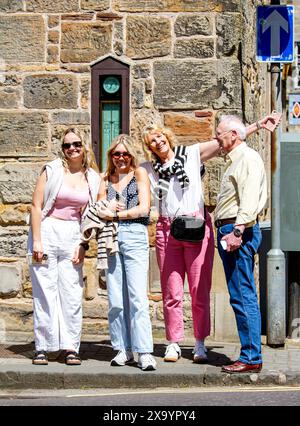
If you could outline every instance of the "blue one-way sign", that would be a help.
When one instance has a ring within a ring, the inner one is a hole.
[[[257,6],[257,53],[256,60],[262,62],[272,62],[291,63],[294,59],[294,6],[287,5],[289,6]]]

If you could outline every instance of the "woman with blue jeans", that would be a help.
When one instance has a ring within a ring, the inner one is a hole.
[[[119,249],[117,253],[108,257],[108,268],[106,275],[109,305],[109,311],[108,316],[112,347],[119,352],[111,361],[111,366],[123,366],[134,362],[133,352],[138,352],[138,366],[143,370],[156,370],[156,360],[152,357],[153,347],[152,332],[147,291],[148,283],[149,255],[149,247],[147,227],[149,223],[150,197],[150,185],[146,170],[137,166],[136,154],[133,147],[133,140],[127,135],[121,134],[114,140],[107,153],[107,169],[101,182],[99,200],[105,199],[109,202],[105,220],[118,220],[118,243]]]

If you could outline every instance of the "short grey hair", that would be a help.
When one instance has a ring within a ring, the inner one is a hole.
[[[245,140],[247,135],[246,127],[242,121],[239,116],[233,115],[222,115],[220,118],[220,123],[224,123],[225,130],[229,131],[231,130],[235,130],[241,140]]]

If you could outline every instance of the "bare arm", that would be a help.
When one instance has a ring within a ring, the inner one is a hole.
[[[254,123],[253,123],[246,127],[247,135],[247,137],[255,132],[259,131],[261,129],[265,129],[270,130],[266,128],[267,121],[268,123],[269,119],[271,123],[275,123],[275,120],[271,113],[268,115],[267,115],[261,119]]]
[[[43,248],[41,238],[41,229],[42,209],[44,197],[44,190],[46,183],[47,178],[46,177],[46,170],[38,178],[35,190],[33,194],[31,213],[31,223],[33,239],[33,254],[34,258],[38,261],[42,261],[43,252]]]
[[[100,183],[99,190],[97,198],[97,201],[106,199],[106,180],[104,176],[104,173],[103,173],[101,174],[100,175],[101,180]]]

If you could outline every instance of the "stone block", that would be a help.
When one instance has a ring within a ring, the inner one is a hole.
[[[88,10],[95,10],[100,11],[104,10],[109,9],[110,5],[110,0],[81,0],[81,9]]]
[[[123,54],[124,50],[123,43],[120,41],[118,40],[114,42],[113,47],[114,53],[118,56],[124,55]]]
[[[124,36],[124,26],[123,22],[114,22],[114,37],[117,39],[123,40]]]
[[[27,300],[26,302],[14,299],[9,300],[0,300],[0,317],[2,321],[4,321],[6,332],[12,331],[21,332],[32,332],[33,328],[33,312],[32,301]]]
[[[83,274],[85,283],[84,294],[84,298],[87,300],[91,300],[95,298],[97,294],[97,291],[99,287],[99,272],[96,268],[96,259],[85,259],[83,269]]]
[[[89,21],[93,20],[94,16],[94,12],[85,12],[85,13],[67,14],[65,14],[61,15],[61,20],[64,21]]]
[[[218,78],[219,96],[216,97],[214,102],[212,102],[214,109],[227,109],[231,110],[236,109],[242,110],[242,95],[241,91],[242,83],[241,69],[240,62],[236,59],[230,60],[219,60],[217,68]]]
[[[149,291],[151,294],[154,293],[161,293],[160,274],[157,262],[155,248],[151,248],[150,251],[149,275]]]
[[[10,108],[16,108],[18,107],[20,102],[21,102],[21,96],[19,88],[13,87],[5,87],[1,89],[0,90],[0,104],[1,108],[9,109]]]
[[[153,0],[115,0],[114,5],[115,10],[125,12],[197,12],[214,12],[235,11],[239,11],[241,8],[241,0],[209,0],[211,1],[203,0],[159,0],[161,1]]]
[[[138,59],[166,56],[171,53],[171,23],[169,19],[161,17],[135,16],[130,16],[127,18],[126,33],[126,55],[131,58]]]
[[[239,46],[241,42],[242,38],[242,32],[244,27],[244,23],[243,18],[241,14],[233,14],[225,13],[217,16],[216,20],[217,44],[217,57],[228,56],[233,56],[237,57],[239,52]]]
[[[213,34],[213,22],[211,17],[207,15],[192,15],[179,15],[176,19],[174,26],[174,30],[177,37],[187,36],[191,36],[200,35],[209,36]]]
[[[15,12],[22,11],[23,9],[23,1],[21,0],[1,0],[0,3],[0,12]]]
[[[89,23],[83,22],[84,23],[63,22],[61,28],[62,28],[61,43],[61,61],[65,63],[71,62],[78,63],[89,63],[110,52],[111,48],[112,34],[112,23],[100,22]]]
[[[152,93],[153,89],[153,82],[151,78],[149,78],[145,80],[145,92],[148,94]],[[147,106],[146,104],[146,100],[145,102],[145,106]]]
[[[59,62],[59,48],[60,47],[51,45],[52,46],[48,46],[47,51],[47,62],[51,64]]]
[[[40,156],[47,156],[47,145],[49,138],[47,125],[48,119],[48,115],[40,112],[14,112],[4,111],[0,113],[0,157]]]
[[[80,92],[81,93],[80,100],[80,107],[84,109],[86,109],[89,107],[90,99],[90,91],[91,81],[90,77],[84,77],[81,79]]]
[[[200,62],[191,61],[185,62],[172,60],[168,60],[163,62],[154,62],[154,79],[155,83],[154,90],[154,103],[157,108],[164,109],[187,109],[206,108],[211,104],[214,99],[219,98],[222,92],[221,86],[218,82],[217,61],[210,61]]]
[[[60,21],[60,16],[58,15],[48,15],[48,26],[49,28],[53,28],[58,26]]]
[[[215,311],[214,315],[215,319],[215,341],[239,342],[239,339],[236,325],[235,316],[229,302],[229,297],[228,293],[215,293]]]
[[[0,168],[0,201],[7,204],[18,203],[31,203],[32,198],[32,194],[34,190],[37,178],[41,170],[41,164],[15,163],[7,163]],[[4,206],[5,209],[10,207]]]
[[[0,228],[0,256],[8,258],[11,257],[26,257],[27,240],[28,232],[28,227],[12,226],[4,227]]]
[[[48,39],[49,43],[51,43],[55,44],[59,43],[59,31],[53,30],[49,30],[48,33]]]
[[[79,4],[78,0],[26,0],[26,8],[27,12],[35,12],[40,13],[51,12],[55,13],[64,12],[75,12],[79,11]]]
[[[222,261],[218,253],[218,249],[216,248],[215,247],[214,259],[213,269],[212,280],[212,292],[217,293],[221,293],[226,294],[228,293],[226,280],[223,266]],[[215,240],[215,245],[216,247],[217,242]],[[215,235],[216,237],[216,232]]]
[[[11,86],[16,86],[21,84],[22,80],[20,76],[16,74],[4,73],[1,74],[0,83],[0,87]]]
[[[22,281],[22,274],[21,269],[19,264],[13,264],[15,263],[10,264],[0,263],[0,277],[1,275],[0,283],[0,298],[8,298],[15,297],[21,289]]]
[[[75,76],[62,74],[61,75],[53,74],[38,74],[25,77],[24,82],[24,105],[28,108],[41,108],[45,109],[66,108],[77,108],[78,90],[78,85]]]
[[[0,16],[0,30],[1,34],[0,57],[8,63],[37,62],[44,62],[45,58],[45,23],[42,16],[36,16],[20,15],[6,15]]]
[[[15,225],[26,225],[26,219],[30,211],[30,205],[19,204],[7,205],[0,204],[0,225],[2,226]]]
[[[207,141],[211,139],[213,131],[212,118],[210,117],[205,117],[200,119],[191,117],[183,114],[175,113],[164,113],[164,120],[165,126],[170,128],[178,138],[182,140],[180,137],[184,137],[190,141],[194,140],[194,136],[199,140]]]
[[[90,116],[89,112],[73,111],[62,111],[60,112],[56,112],[52,114],[52,119],[53,123],[58,124],[65,124],[70,125],[79,124],[90,124]]]
[[[215,157],[214,159],[210,160],[205,163],[206,172],[203,179],[204,197],[206,205],[212,206],[216,205],[217,196],[219,192],[221,179],[223,175],[225,164],[223,157]]]
[[[192,37],[190,38],[177,40],[175,43],[174,57],[181,58],[191,57],[198,58],[213,58],[215,53],[214,50],[214,39],[210,38],[204,38],[206,39]]]
[[[143,82],[135,81],[132,83],[131,94],[131,104],[132,108],[143,108],[144,104],[144,84]]]
[[[162,109],[202,109],[211,107],[218,108],[240,108],[241,104],[241,76],[240,65],[238,61],[217,61],[213,60],[197,61],[184,61],[168,60],[163,62],[154,61],[154,103],[157,108]]]
[[[137,63],[132,66],[132,74],[133,78],[138,79],[142,78],[146,78],[150,77],[151,71],[151,65],[147,63]]]
[[[83,301],[83,318],[90,318],[107,319],[108,317],[108,298],[102,295],[100,296],[96,296],[93,300]]]

